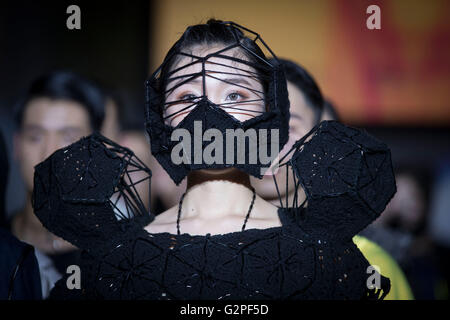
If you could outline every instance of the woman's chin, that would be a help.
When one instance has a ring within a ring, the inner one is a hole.
[[[229,167],[228,168],[214,169],[202,169],[198,171],[205,174],[214,175],[221,175],[229,173],[236,169],[237,168]]]

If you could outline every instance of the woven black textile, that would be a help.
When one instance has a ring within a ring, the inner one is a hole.
[[[253,229],[218,235],[194,236],[187,234],[178,235],[166,233],[150,234],[142,228],[152,219],[139,219],[145,215],[136,213],[133,217],[118,220],[108,199],[123,168],[119,158],[102,156],[104,152],[110,152],[105,144],[88,138],[56,153],[36,168],[34,203],[37,216],[49,230],[83,248],[81,290],[67,290],[65,277],[59,281],[51,294],[52,299],[236,299],[382,299],[390,290],[390,280],[381,276],[380,288],[368,289],[368,262],[352,241],[354,235],[378,216],[396,191],[389,149],[363,131],[345,126],[337,122],[323,122],[295,146],[295,151],[290,164],[307,195],[307,200],[302,205],[279,209],[278,214],[283,226],[264,229]],[[64,164],[65,150],[70,150],[73,162],[82,159],[98,165],[91,168],[93,177],[98,177],[98,170],[102,169],[103,185],[80,184],[71,169],[64,174],[64,189],[54,182]],[[99,152],[88,152],[91,141]]]

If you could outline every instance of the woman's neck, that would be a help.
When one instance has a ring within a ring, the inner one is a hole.
[[[246,175],[248,183],[245,183],[245,179],[240,178],[239,180],[227,179],[217,179],[221,176],[218,172],[216,178],[204,179],[211,174],[202,172],[203,173],[188,176],[188,181],[186,194],[182,202],[181,219],[200,218],[209,220],[231,215],[244,217],[247,213],[252,201],[253,191],[249,181],[248,175]],[[237,177],[241,174],[234,172],[231,176],[229,171],[227,177],[233,176]]]
[[[250,181],[249,175],[235,168],[224,168],[226,169],[202,170],[197,170],[190,172],[187,178],[187,192],[195,186],[211,181],[226,181],[241,185],[249,189],[249,190],[253,190]]]

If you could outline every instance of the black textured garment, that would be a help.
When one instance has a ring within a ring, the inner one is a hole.
[[[111,194],[126,185],[122,178],[130,163],[117,154],[128,153],[96,134],[58,151],[36,167],[33,205],[37,216],[49,230],[83,249],[81,269],[81,289],[66,289],[67,276],[59,281],[51,294],[52,299],[216,299],[382,299],[390,290],[390,279],[380,276],[380,288],[368,289],[369,263],[352,241],[352,237],[371,222],[380,214],[395,192],[395,184],[389,149],[383,144],[361,130],[348,127],[333,121],[323,122],[308,135],[311,139],[298,143],[290,164],[307,196],[306,205],[278,209],[278,214],[283,226],[264,229],[252,229],[224,234],[199,236],[186,234],[177,235],[166,233],[151,234],[143,229],[154,217],[137,210],[126,218],[118,219],[111,205]]]

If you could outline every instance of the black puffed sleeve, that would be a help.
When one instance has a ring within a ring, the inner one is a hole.
[[[392,164],[390,151],[386,144],[378,140],[363,130],[350,127],[336,121],[323,121],[296,145],[296,149],[290,161],[294,173],[305,192],[307,199],[307,203],[302,222],[302,227],[307,231],[317,233],[326,238],[343,239],[350,239],[380,215],[396,191],[395,179]]]
[[[33,196],[32,201],[35,214],[46,228],[56,235],[63,238],[79,248],[89,250],[114,239],[117,235],[124,232],[126,225],[131,219],[118,219],[114,209],[113,195],[119,195],[125,199],[127,204],[127,218],[141,218],[147,223],[154,219],[145,209],[136,191],[130,183],[128,172],[134,170],[145,170],[151,177],[151,171],[142,164],[129,149],[124,148],[107,139],[99,134],[95,133],[57,151],[44,161],[35,167]]]

